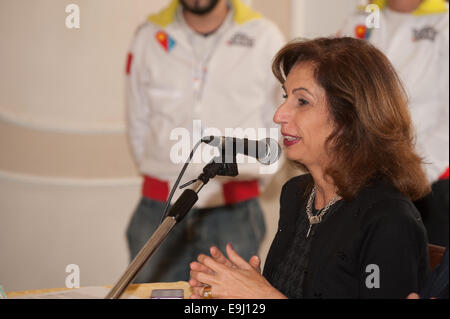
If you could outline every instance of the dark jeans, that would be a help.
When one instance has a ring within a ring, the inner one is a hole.
[[[430,244],[438,245],[447,247],[449,242],[449,179],[440,180],[432,184],[432,192],[428,195],[414,203],[421,214],[424,224],[428,234],[428,239]]]
[[[259,246],[265,234],[265,226],[263,214],[258,199],[254,199],[236,204],[208,209],[192,209],[182,221],[176,225],[163,243],[158,249],[136,279],[135,282],[164,282],[185,281],[189,280],[189,264],[196,259],[199,253],[209,254],[209,247],[215,245],[225,253],[225,247],[227,243],[232,243],[233,247],[246,261],[252,256],[257,254]],[[131,259],[135,257],[145,243],[158,227],[165,203],[153,200],[142,198],[134,213],[127,230],[127,236]]]

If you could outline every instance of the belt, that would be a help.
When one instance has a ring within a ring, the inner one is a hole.
[[[233,181],[225,183],[222,185],[225,204],[233,204],[255,198],[259,196],[259,189],[257,179],[252,181]],[[169,184],[167,181],[163,181],[150,176],[144,175],[144,180],[142,186],[142,196],[154,200],[166,202],[169,194]]]

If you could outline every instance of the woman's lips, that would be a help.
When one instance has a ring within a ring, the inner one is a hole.
[[[300,138],[301,137],[289,135],[287,134],[283,134],[284,137],[283,142],[286,147],[288,147],[295,144],[299,142]]]

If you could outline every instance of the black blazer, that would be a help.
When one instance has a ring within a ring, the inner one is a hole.
[[[419,213],[410,200],[388,183],[381,181],[376,181],[361,190],[352,201],[342,200],[338,209],[329,212],[315,230],[311,238],[311,250],[308,269],[303,285],[303,297],[308,298],[405,298],[409,293],[420,291],[429,272],[429,263],[426,231],[421,220]],[[278,230],[267,257],[264,269],[264,275],[270,283],[275,265],[283,259],[293,239],[297,218],[306,218],[305,208],[308,195],[304,196],[306,184],[313,183],[310,173],[292,179],[283,186],[280,202],[280,216]],[[371,277],[376,271],[373,265],[379,266],[379,289],[366,284],[366,280],[372,283]]]

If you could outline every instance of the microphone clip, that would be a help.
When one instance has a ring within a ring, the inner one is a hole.
[[[203,173],[199,175],[198,179],[202,181],[205,185],[209,180],[209,179],[213,178],[218,175],[221,176],[225,176],[234,177],[238,175],[238,166],[235,160],[231,163],[224,162],[222,156],[219,156],[212,159],[203,169]]]

